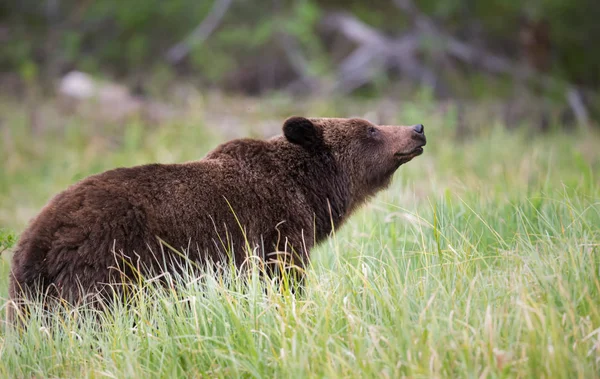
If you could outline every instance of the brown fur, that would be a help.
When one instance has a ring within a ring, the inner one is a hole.
[[[292,117],[283,124],[284,135],[265,140],[238,139],[222,144],[201,160],[182,164],[152,164],[128,168],[119,168],[86,178],[53,198],[22,235],[15,252],[11,271],[10,296],[15,300],[44,292],[74,302],[81,300],[81,295],[101,292],[102,284],[115,282],[133,273],[132,266],[154,272],[177,271],[177,255],[168,248],[161,248],[158,237],[175,249],[184,250],[192,261],[223,261],[232,250],[235,265],[239,267],[251,253],[266,261],[270,252],[279,251],[295,252],[291,263],[303,268],[308,261],[310,249],[328,236],[334,227],[339,227],[361,203],[388,185],[396,169],[422,152],[426,137],[412,127],[376,126],[362,119],[337,119]],[[252,251],[248,252],[246,242]]]

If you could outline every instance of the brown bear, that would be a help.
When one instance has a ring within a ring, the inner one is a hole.
[[[306,266],[311,248],[323,240],[371,196],[388,185],[395,171],[402,165],[422,153],[426,140],[423,126],[378,126],[361,119],[291,117],[284,122],[282,135],[268,140],[238,139],[220,145],[201,160],[179,164],[152,164],[128,168],[118,168],[86,178],[54,197],[23,233],[14,254],[10,282],[10,296],[16,302],[41,294],[77,303],[85,295],[102,293],[104,285],[121,281],[139,270],[148,273],[175,272],[181,268],[181,255],[194,262],[219,262],[230,258],[238,268],[251,256],[258,256],[262,262],[281,261],[281,251],[291,267],[302,268]]]

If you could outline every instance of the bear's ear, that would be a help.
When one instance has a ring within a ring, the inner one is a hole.
[[[313,146],[319,143],[321,139],[321,131],[307,118],[294,116],[289,118],[284,122],[283,129],[284,135],[289,142],[300,145],[304,147],[308,147]]]

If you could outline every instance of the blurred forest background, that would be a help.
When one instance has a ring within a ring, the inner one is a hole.
[[[310,96],[406,99],[418,91],[441,101],[453,101],[461,110],[484,102],[509,126],[525,121],[541,130],[554,126],[591,126],[600,114],[600,51],[596,45],[600,37],[600,4],[595,0],[492,0],[488,1],[460,0],[370,0],[265,0],[261,1],[239,0],[101,0],[5,0],[0,3],[0,86],[2,95],[35,100],[57,92],[73,97],[89,97],[90,78],[101,78],[115,84],[105,95],[123,106],[125,97],[133,99],[132,106],[123,111],[137,110],[150,99],[173,102],[184,88],[256,96],[283,94],[295,97]],[[73,71],[86,73],[70,76]]]
[[[600,57],[600,0],[0,0],[0,377],[344,377],[448,377],[591,378],[600,376]],[[293,115],[316,117],[363,117],[378,124],[424,124],[428,141],[424,155],[402,168],[389,190],[383,191],[312,254],[305,296],[279,296],[279,289],[257,283],[252,274],[232,283],[204,275],[187,281],[176,292],[152,278],[130,297],[135,308],[122,307],[88,318],[78,311],[54,312],[48,325],[44,306],[35,311],[40,317],[22,334],[4,322],[12,253],[17,237],[52,197],[80,179],[118,167],[197,160],[226,139],[280,135],[282,120]]]

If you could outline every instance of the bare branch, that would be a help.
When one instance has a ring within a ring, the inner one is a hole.
[[[367,46],[362,46],[356,50],[340,64],[338,72],[338,82],[333,90],[337,92],[348,93],[365,84],[372,80],[383,65],[381,58],[374,54],[371,48]]]
[[[282,49],[290,66],[294,71],[298,78],[287,85],[285,90],[297,93],[298,92],[307,90],[317,90],[320,85],[319,78],[310,72],[310,64],[308,59],[304,54],[300,45],[295,37],[282,30],[276,35],[276,41]]]
[[[581,95],[579,91],[575,88],[570,88],[567,92],[567,100],[580,126],[589,127],[589,117],[588,112]]]
[[[325,16],[322,23],[329,29],[340,31],[347,38],[361,45],[370,45],[374,48],[382,48],[391,42],[377,30],[365,24],[349,13],[343,12],[338,12],[334,13],[331,13]]]
[[[216,0],[211,10],[204,20],[183,40],[168,50],[166,57],[169,62],[173,64],[176,64],[188,55],[191,48],[192,47],[205,41],[209,37],[219,24],[229,8],[232,4],[232,0]]]
[[[437,76],[433,71],[423,66],[417,58],[419,43],[417,36],[413,33],[407,33],[399,38],[391,38],[384,35],[379,31],[365,24],[352,15],[345,13],[333,13],[326,16],[323,23],[329,28],[337,31],[358,45],[355,51],[348,56],[338,67],[338,84],[332,89],[337,92],[348,93],[369,82],[379,73],[383,72],[385,68],[396,68],[409,78],[433,87],[440,83]]]

